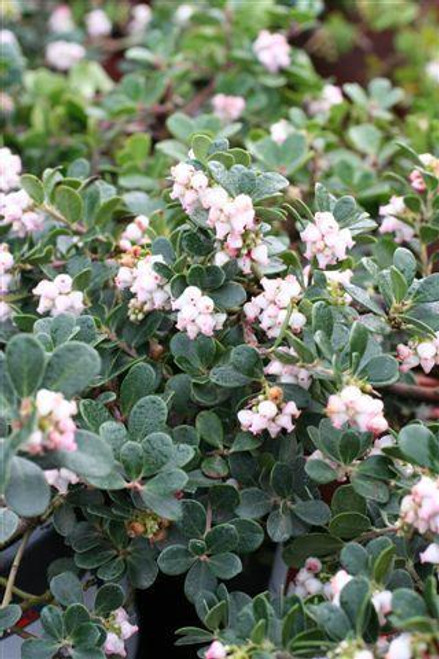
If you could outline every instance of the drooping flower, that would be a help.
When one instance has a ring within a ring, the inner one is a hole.
[[[22,165],[20,157],[12,153],[8,147],[2,147],[0,150],[0,191],[4,192],[8,192],[18,186],[20,181],[20,176],[22,169]]]
[[[128,613],[121,607],[114,611],[111,615],[104,623],[107,630],[107,636],[103,646],[104,652],[108,655],[115,655],[126,658],[127,654],[125,647],[125,641],[138,632],[138,626],[130,623]]]
[[[429,532],[435,534],[439,534],[439,478],[433,479],[428,476],[423,475],[417,483],[412,487],[411,492],[402,499],[400,509],[400,520],[402,524],[416,529],[421,535]]]
[[[212,99],[212,104],[215,115],[225,122],[229,122],[237,120],[244,111],[246,103],[244,98],[240,96],[227,95],[223,94],[216,94]]]
[[[253,400],[249,407],[238,412],[238,419],[241,425],[242,430],[250,432],[255,435],[259,435],[267,430],[272,438],[277,437],[281,431],[285,431],[289,433],[293,431],[295,426],[293,421],[300,416],[300,412],[293,401],[283,402],[282,390],[278,387],[271,387],[269,394],[262,394]]]
[[[201,204],[200,199],[200,194],[208,188],[209,181],[206,175],[201,171],[196,169],[192,165],[181,162],[171,168],[171,175],[174,181],[170,196],[173,199],[178,199],[185,211],[190,214],[195,208]]]
[[[69,484],[77,484],[80,480],[78,476],[73,472],[66,468],[57,469],[45,470],[44,473],[47,482],[53,487],[61,494],[66,494],[68,490]]]
[[[141,321],[150,311],[170,309],[171,305],[170,289],[165,279],[154,269],[154,265],[158,263],[164,263],[164,259],[162,255],[153,255],[149,254],[139,260],[132,262],[130,266],[123,265],[119,270],[115,279],[116,286],[121,290],[128,289],[134,294],[134,298],[129,302],[129,316],[132,321]]]
[[[62,4],[55,7],[50,16],[48,22],[49,30],[54,33],[62,33],[69,32],[75,29],[75,25],[70,7],[66,4]]]
[[[435,337],[429,340],[415,341],[417,340],[410,341],[408,345],[400,344],[397,347],[397,357],[401,362],[400,371],[405,372],[420,365],[426,374],[430,373],[434,366],[439,364],[439,332],[435,332]]]
[[[253,323],[257,322],[269,338],[275,338],[279,336],[281,329],[289,314],[288,308],[290,304],[296,304],[302,295],[302,290],[298,281],[294,275],[288,275],[284,278],[276,278],[272,279],[265,277],[260,280],[264,291],[244,305],[244,311],[248,322]],[[305,316],[294,307],[288,318],[288,328],[296,333],[301,331],[306,322]]]
[[[131,14],[132,18],[128,25],[128,31],[130,35],[137,36],[143,34],[148,26],[152,19],[152,11],[149,5],[145,4],[137,4],[131,8]]]
[[[146,232],[149,227],[149,218],[143,215],[137,215],[125,228],[119,240],[119,246],[121,250],[126,251],[130,250],[134,246],[143,246],[150,243],[150,239]]]
[[[57,70],[62,71],[67,71],[84,58],[86,54],[85,48],[80,44],[63,40],[58,40],[48,44],[46,48],[46,58],[48,65]]]
[[[97,8],[88,13],[85,18],[86,27],[88,35],[92,38],[96,38],[108,36],[112,30],[112,24],[107,14],[101,9]]]
[[[34,203],[24,189],[14,192],[10,192],[7,194],[0,194],[0,214],[3,215],[3,223],[12,225],[12,230],[18,237],[22,238],[28,235],[42,230],[44,225],[44,215],[39,211],[34,209]]]
[[[292,127],[286,119],[282,119],[277,122],[271,125],[270,130],[270,134],[272,139],[278,144],[282,144],[287,138],[292,131]]]
[[[178,311],[177,318],[177,328],[187,333],[190,339],[194,339],[199,333],[209,336],[213,336],[215,330],[221,330],[227,317],[226,313],[221,313],[215,312],[214,300],[205,294],[196,286],[188,286],[179,298],[173,301],[172,308]]]
[[[62,313],[70,313],[74,315],[80,315],[84,309],[84,297],[83,292],[72,290],[73,280],[69,275],[61,274],[56,277],[53,281],[47,280],[41,280],[33,290],[34,295],[41,297],[37,309],[37,313],[42,314],[49,312],[52,316],[56,316]]]
[[[412,659],[412,635],[409,633],[402,633],[402,634],[393,639],[390,644],[387,652],[384,659]]]
[[[424,551],[420,553],[420,559],[421,563],[430,563],[435,565],[439,565],[439,543],[430,543]]]
[[[415,234],[414,228],[400,219],[405,217],[409,214],[409,210],[405,205],[403,196],[392,196],[388,204],[380,206],[379,211],[379,215],[383,218],[379,228],[380,234],[390,233],[394,233],[394,238],[396,243],[410,242],[413,238]]]
[[[284,35],[277,33],[271,33],[266,30],[262,30],[259,34],[253,45],[253,49],[258,59],[267,70],[272,73],[276,73],[280,70],[288,67],[291,62],[291,48]]]
[[[324,85],[320,97],[310,102],[308,107],[310,115],[313,116],[322,113],[328,113],[333,106],[341,104],[344,100],[342,91],[340,87],[329,83]]]
[[[25,445],[25,449],[30,453],[36,455],[55,450],[75,451],[77,447],[75,440],[76,425],[72,418],[77,412],[76,402],[66,400],[63,394],[45,389],[40,389],[37,393],[35,401],[36,417],[36,428],[30,435]],[[27,401],[23,400],[22,413],[27,414]]]
[[[362,431],[367,431],[377,435],[385,432],[388,428],[388,424],[383,414],[384,407],[382,401],[362,392],[358,387],[351,385],[343,388],[339,394],[334,394],[329,397],[326,409],[327,414],[335,428],[340,428],[346,423]]]
[[[315,256],[320,268],[324,269],[329,265],[333,265],[346,258],[347,249],[354,247],[354,243],[350,230],[347,228],[340,229],[332,213],[328,212],[317,212],[314,217],[314,222],[308,224],[304,230],[300,233],[301,238],[306,244],[305,257],[310,260]]]
[[[309,371],[305,368],[294,363],[286,363],[272,356],[269,363],[264,369],[264,373],[267,375],[272,375],[276,376],[278,382],[283,383],[297,384],[307,390],[310,386],[312,381],[312,377]],[[294,349],[281,346],[278,350],[279,353],[283,353],[291,357],[298,357]]]

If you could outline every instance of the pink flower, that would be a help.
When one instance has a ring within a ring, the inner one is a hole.
[[[284,35],[277,33],[271,33],[266,30],[262,30],[259,34],[253,45],[253,49],[258,59],[267,70],[272,73],[276,73],[280,70],[288,67],[291,62],[290,56],[291,48]]]
[[[439,544],[435,543],[430,543],[424,552],[420,553],[420,559],[421,563],[431,563],[439,566]]]
[[[96,38],[108,36],[112,30],[112,24],[106,13],[101,9],[94,9],[86,15],[85,20],[87,32],[91,38]]]
[[[424,340],[420,342],[410,341],[408,345],[400,344],[397,347],[397,357],[402,363],[400,369],[403,373],[420,365],[426,374],[432,370],[434,366],[439,364],[439,332],[436,332],[434,338],[428,340]]]
[[[4,217],[5,224],[12,224],[12,229],[18,237],[22,237],[42,229],[44,225],[44,217],[41,212],[33,210],[33,201],[23,189],[16,192],[11,192],[0,197],[0,212]]]
[[[67,71],[84,58],[86,54],[84,47],[80,44],[63,40],[60,40],[49,43],[46,48],[46,59],[49,66],[60,71]]]
[[[104,652],[109,655],[114,654],[122,657],[126,657],[125,641],[138,631],[138,626],[130,624],[127,612],[121,607],[114,611],[106,622],[107,632],[107,636],[104,645]]]
[[[216,313],[214,309],[214,302],[209,296],[203,295],[201,290],[197,287],[193,286],[188,286],[180,297],[172,302],[172,308],[178,311],[177,318],[177,328],[182,331],[186,331],[190,339],[194,339],[200,333],[209,336],[213,336],[215,330],[221,330],[227,317],[226,313]]]
[[[128,26],[128,31],[131,35],[136,36],[142,35],[145,31],[152,19],[152,11],[148,4],[139,4],[132,7],[131,12],[132,18]]]
[[[75,401],[67,401],[64,397],[62,393],[55,392],[45,389],[40,389],[37,393],[35,402],[36,410],[36,429],[30,436],[26,445],[26,448],[29,453],[36,455],[49,451],[56,450],[75,451],[77,447],[75,440],[76,426],[72,418],[77,412],[77,407]]]
[[[264,373],[267,375],[273,375],[277,377],[277,381],[281,383],[286,383],[297,384],[305,389],[309,389],[312,381],[312,376],[306,369],[293,363],[285,363],[280,360],[273,357],[264,369]],[[292,357],[297,357],[294,349],[281,346],[277,352],[283,353]],[[255,318],[256,318],[259,310],[256,306],[256,311]],[[252,314],[250,310],[248,314]]]
[[[75,26],[71,10],[69,6],[65,4],[63,4],[55,7],[50,16],[48,23],[50,32],[58,33],[69,32],[75,29]]]
[[[56,277],[54,281],[44,280],[40,281],[37,286],[33,289],[33,293],[40,298],[39,304],[36,311],[41,314],[50,312],[52,316],[56,316],[62,313],[71,313],[76,316],[81,314],[84,309],[83,293],[79,291],[73,291],[72,288],[73,279],[68,275],[63,274]]]
[[[392,612],[392,592],[388,590],[384,590],[377,593],[372,596],[372,603],[377,613],[380,625],[382,626],[386,624],[386,616]]]
[[[2,147],[0,150],[0,191],[6,192],[18,186],[20,181],[20,176],[22,168],[21,160],[19,156],[12,153],[8,147]]]
[[[244,111],[246,103],[244,98],[240,96],[236,96],[221,94],[217,94],[212,99],[212,105],[214,110],[214,114],[220,118],[223,122],[232,122],[239,118]]]
[[[332,213],[328,212],[316,212],[314,223],[309,223],[305,229],[300,234],[301,238],[306,244],[305,257],[310,260],[315,256],[316,257],[320,268],[324,269],[329,265],[333,265],[346,258],[346,251],[354,246],[354,242],[349,228],[340,229]]]
[[[118,636],[113,632],[107,632],[106,639],[104,645],[104,652],[109,655],[114,654],[122,657],[126,657],[127,655],[125,648],[125,644],[123,639]]]
[[[390,644],[387,652],[384,659],[412,659],[412,638],[411,634],[407,633],[403,633],[392,640]]]
[[[284,119],[282,119],[277,122],[271,125],[270,129],[270,133],[272,140],[278,144],[282,144],[287,138],[292,131],[292,126]]]
[[[400,519],[403,524],[416,529],[420,534],[424,534],[428,532],[435,534],[439,534],[439,478],[433,479],[427,476],[423,476],[413,487],[410,493],[402,499],[400,509]],[[432,555],[433,550],[430,547],[426,550],[427,556]]]
[[[267,430],[273,439],[283,430],[291,433],[294,428],[293,419],[297,419],[301,414],[294,402],[290,401],[286,403],[281,402],[276,403],[272,400],[265,399],[262,395],[252,402],[251,409],[246,409],[238,411],[238,419],[241,425],[242,430],[250,432],[256,436]]]
[[[388,424],[383,415],[383,411],[384,407],[381,401],[361,392],[359,388],[355,386],[347,386],[338,394],[334,394],[329,397],[326,412],[332,423],[335,428],[340,428],[346,423],[357,428],[361,431],[368,431],[377,435],[385,432],[388,428]]]
[[[340,603],[340,596],[341,592],[346,585],[352,580],[352,576],[347,573],[346,570],[342,569],[337,572],[330,580],[332,595],[332,600],[334,604],[339,605]]]
[[[149,228],[149,218],[143,215],[136,216],[133,221],[126,226],[119,240],[119,246],[121,250],[126,251],[131,250],[133,246],[143,246],[150,243],[150,239],[146,232]]]
[[[225,659],[227,656],[227,648],[219,641],[214,641],[207,650],[205,655],[205,659]]]
[[[0,245],[0,275],[3,275],[9,271],[13,267],[14,263],[14,259],[12,255],[9,251],[9,247],[5,242]]]
[[[79,477],[73,472],[65,468],[58,469],[46,470],[45,469],[44,473],[46,480],[50,485],[56,489],[62,494],[66,494],[68,490],[68,486],[71,484],[75,484],[79,482]]]
[[[342,90],[338,86],[331,84],[325,84],[321,93],[320,98],[314,100],[309,103],[309,113],[313,116],[322,113],[328,113],[334,105],[342,104],[343,100]]]
[[[288,275],[284,278],[276,278],[272,279],[265,277],[261,279],[261,284],[264,290],[257,296],[252,298],[249,302],[244,305],[244,311],[247,321],[253,323],[257,320],[261,329],[266,333],[269,338],[274,338],[279,336],[283,324],[289,315],[288,321],[288,325],[291,330],[296,333],[301,331],[306,322],[305,316],[296,309],[289,313],[288,308],[291,303],[296,303],[302,295],[302,290],[298,281],[294,275]]]

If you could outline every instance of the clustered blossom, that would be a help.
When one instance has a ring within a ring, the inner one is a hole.
[[[75,29],[75,25],[70,7],[65,4],[56,6],[49,17],[48,25],[51,32],[58,33],[62,33],[69,32]]]
[[[320,98],[314,100],[309,103],[309,113],[313,116],[317,114],[329,112],[333,106],[341,104],[344,100],[341,88],[332,84],[325,84],[321,93]]]
[[[439,534],[439,478],[433,479],[428,476],[423,475],[417,483],[412,488],[410,494],[406,495],[402,500],[400,508],[400,520],[402,524],[416,529],[421,535],[426,533]]]
[[[119,248],[124,251],[128,251],[132,249],[133,246],[143,246],[150,243],[150,239],[146,232],[149,227],[149,218],[143,215],[139,215],[131,222],[126,226],[119,240]]]
[[[247,195],[241,194],[234,198],[230,197],[224,188],[218,185],[209,186],[209,180],[205,174],[190,164],[180,163],[171,169],[171,174],[174,182],[170,195],[172,199],[178,199],[184,209],[189,215],[197,209],[204,209],[208,211],[207,225],[215,230],[216,237],[219,243],[219,249],[215,258],[217,265],[222,265],[231,258],[236,258],[239,266],[244,273],[251,273],[251,264],[268,265],[268,247],[262,242],[258,229],[255,212],[251,198]]]
[[[435,337],[428,340],[418,341],[414,340],[410,341],[408,345],[400,344],[397,347],[397,357],[401,362],[400,371],[405,372],[420,365],[426,374],[430,373],[434,366],[439,364],[439,332],[435,332]]]
[[[77,406],[75,402],[66,400],[63,394],[45,389],[41,389],[37,392],[35,404],[37,429],[31,433],[26,444],[26,450],[33,455],[38,455],[48,451],[58,450],[75,451],[77,447],[75,440],[76,425],[72,418],[77,412]],[[27,400],[23,400],[22,413],[26,414],[28,410]]]
[[[116,286],[121,290],[127,289],[136,296],[129,303],[129,316],[131,320],[138,321],[142,320],[147,313],[156,310],[164,310],[170,308],[170,289],[165,280],[154,268],[154,264],[159,263],[164,263],[163,255],[149,255],[137,261],[129,257],[126,261],[122,260],[123,265],[119,270],[115,280]]]
[[[12,275],[10,272],[14,265],[14,259],[12,255],[9,251],[9,247],[5,242],[0,245],[0,296],[4,296],[9,292],[12,282]],[[1,299],[0,304],[0,322],[5,322],[12,314],[12,309],[8,303]]]
[[[200,195],[208,188],[209,182],[207,176],[201,171],[196,169],[192,165],[181,162],[171,168],[171,174],[174,183],[170,195],[170,197],[179,201],[186,212],[190,214],[200,205]]]
[[[212,99],[212,104],[215,115],[225,122],[234,121],[240,117],[244,110],[246,105],[245,99],[240,96],[227,95],[220,93],[222,94],[216,94]]]
[[[256,321],[269,338],[275,338],[279,336],[282,327],[288,316],[288,328],[297,333],[301,331],[306,322],[306,317],[295,308],[290,312],[289,305],[297,303],[302,293],[301,286],[294,275],[288,275],[284,278],[278,278],[270,279],[265,277],[260,280],[264,291],[244,305],[244,311],[248,322],[252,323]]]
[[[344,291],[343,285],[350,284],[353,274],[352,270],[348,269],[344,270],[330,270],[323,271],[328,284],[328,288],[334,303],[349,304],[352,300],[351,296]]]
[[[189,286],[184,291],[177,299],[172,302],[172,309],[178,311],[176,328],[186,332],[190,339],[194,339],[200,333],[207,336],[212,336],[215,330],[220,330],[223,326],[228,314],[215,312],[214,300],[205,294],[196,286]]]
[[[12,230],[18,237],[22,238],[28,235],[42,230],[44,225],[44,215],[40,211],[34,210],[34,203],[25,190],[22,189],[14,192],[10,192],[6,194],[0,193],[0,213],[3,217],[2,224],[12,224]]]
[[[86,54],[85,48],[80,44],[63,40],[58,40],[48,44],[46,48],[46,59],[49,66],[60,71],[67,71],[84,58]]]
[[[309,389],[312,381],[312,377],[309,371],[305,368],[294,363],[286,363],[275,357],[271,357],[269,364],[264,369],[264,374],[276,376],[278,383],[285,383],[296,384],[307,390]],[[298,358],[294,348],[282,346],[278,348],[278,353],[282,353],[291,358]]]
[[[128,613],[121,607],[114,611],[111,616],[105,623],[107,634],[103,648],[106,655],[115,655],[126,658],[127,654],[125,647],[125,641],[138,632],[138,626],[130,623]]]
[[[379,228],[380,234],[390,233],[394,233],[394,239],[396,243],[410,242],[413,238],[415,234],[414,230],[410,225],[398,218],[405,217],[411,213],[404,203],[404,198],[401,196],[392,196],[388,204],[380,206],[379,211],[379,215],[383,218]]]
[[[427,172],[439,178],[439,159],[429,153],[419,154],[419,160]],[[422,193],[426,191],[427,187],[422,174],[418,169],[415,169],[410,173],[409,178],[412,188],[417,192]]]
[[[94,9],[86,15],[85,20],[87,32],[91,38],[96,38],[108,36],[112,30],[112,25],[110,20],[106,13],[101,9]]]
[[[37,313],[42,314],[49,312],[52,316],[56,316],[62,313],[70,313],[74,315],[80,315],[84,309],[84,297],[83,292],[72,290],[73,280],[69,275],[63,274],[56,276],[53,281],[47,280],[41,280],[33,290],[34,295],[40,297],[39,304],[37,308]]]
[[[306,244],[305,257],[310,260],[315,256],[320,268],[324,269],[329,265],[333,265],[345,259],[347,249],[351,248],[355,245],[350,231],[347,227],[341,230],[332,213],[326,212],[317,212],[314,217],[314,222],[308,224],[304,230],[300,233],[301,238]]]
[[[253,49],[260,63],[271,73],[276,73],[280,70],[289,67],[291,60],[291,48],[284,35],[277,33],[271,33],[266,30],[262,30],[259,34],[253,45]]]
[[[271,125],[270,129],[270,133],[272,140],[278,144],[282,144],[288,137],[292,131],[292,127],[286,119],[282,119],[277,122]]]
[[[148,5],[144,4],[139,4],[131,7],[131,20],[128,25],[128,31],[130,35],[136,36],[140,35],[145,32],[146,29],[152,19],[152,10]]]
[[[282,390],[278,387],[272,387],[267,394],[262,394],[251,402],[251,407],[238,411],[238,419],[241,425],[242,430],[250,432],[255,435],[260,435],[267,429],[272,438],[277,437],[281,431],[285,431],[289,433],[293,431],[295,426],[293,420],[300,416],[300,412],[293,401],[283,402]]]
[[[357,428],[361,431],[367,431],[372,433],[378,435],[384,432],[388,429],[388,424],[383,414],[384,407],[382,401],[362,392],[358,387],[351,385],[344,387],[340,393],[331,395],[328,400],[326,412],[334,427],[340,429],[346,423],[353,427]]]
[[[309,557],[306,561],[304,567],[299,570],[293,581],[289,586],[287,595],[294,594],[300,597],[305,598],[321,593],[326,594],[329,598],[330,586],[329,582],[325,583],[317,576],[322,571],[322,565],[319,559],[314,557]]]
[[[18,186],[20,182],[20,176],[22,169],[22,165],[20,157],[12,153],[8,147],[2,147],[0,150],[0,192],[8,192]]]
[[[77,484],[80,480],[77,474],[66,468],[59,469],[44,470],[44,475],[48,484],[55,488],[60,494],[66,494],[68,490],[69,484]]]

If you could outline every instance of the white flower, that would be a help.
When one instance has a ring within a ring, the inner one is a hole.
[[[435,59],[435,60],[430,61],[426,66],[425,70],[428,77],[433,81],[438,84],[439,84],[439,59]]]
[[[178,7],[175,13],[175,21],[180,25],[185,25],[189,21],[193,14],[195,10],[193,6],[188,4],[182,4],[178,6]]]
[[[236,96],[221,94],[216,94],[212,99],[212,105],[214,110],[214,114],[220,118],[224,122],[234,121],[240,117],[244,110],[246,103],[244,98],[240,96]]]
[[[40,298],[39,304],[36,311],[41,314],[50,312],[52,316],[56,316],[62,313],[71,313],[74,315],[80,315],[84,309],[83,293],[78,291],[73,291],[72,288],[73,279],[68,275],[58,275],[54,281],[47,280],[43,280],[33,289],[33,293]]]
[[[427,340],[419,341],[410,341],[408,345],[400,344],[397,347],[397,356],[401,363],[400,371],[405,372],[420,365],[426,374],[432,370],[434,366],[439,364],[439,332],[436,332],[434,338]]]
[[[390,644],[387,652],[384,659],[412,659],[412,635],[408,633],[404,633],[392,640]]]
[[[431,563],[439,566],[439,544],[435,543],[430,543],[424,552],[420,553],[420,559],[421,563]]]
[[[112,24],[106,13],[101,9],[94,9],[86,15],[85,20],[87,32],[91,38],[96,38],[108,36],[112,30]]]
[[[354,243],[350,230],[347,228],[340,229],[332,213],[328,212],[317,212],[314,217],[314,223],[310,223],[306,226],[305,230],[300,233],[301,238],[306,244],[305,257],[310,260],[315,256],[317,259],[319,267],[324,269],[329,265],[333,265],[345,259],[347,249],[354,247]]]
[[[50,32],[58,33],[69,32],[75,29],[75,26],[71,10],[69,6],[65,4],[63,4],[55,7],[50,16],[48,23]]]
[[[30,436],[25,446],[26,450],[30,453],[36,455],[44,453],[47,450],[51,451],[54,450],[75,451],[77,447],[75,439],[76,426],[72,418],[77,412],[77,407],[75,401],[67,401],[62,393],[52,391],[45,389],[40,389],[37,393],[35,403],[37,415],[36,422],[36,429]]]
[[[328,113],[332,107],[343,102],[343,96],[341,88],[332,84],[325,84],[321,93],[320,98],[313,101],[309,104],[309,112],[312,116],[321,113]]]
[[[272,139],[278,144],[282,144],[287,138],[292,131],[292,126],[284,119],[282,119],[277,122],[271,125],[270,130],[270,134]]]
[[[285,363],[275,357],[271,357],[269,363],[264,369],[264,373],[267,375],[272,375],[276,376],[278,382],[283,383],[297,384],[305,389],[309,389],[312,381],[312,376],[305,368],[293,363]],[[293,357],[297,357],[295,349],[282,346],[277,351]]]
[[[227,655],[227,647],[222,644],[222,643],[218,641],[214,641],[209,647],[205,655],[205,659],[226,659]]]
[[[379,622],[381,626],[385,625],[386,621],[386,617],[392,610],[392,592],[388,590],[384,590],[376,593],[372,597],[372,603],[377,613]]]
[[[203,295],[201,290],[195,286],[189,286],[184,291],[180,297],[172,302],[172,309],[178,311],[177,318],[177,329],[186,332],[191,340],[201,333],[207,336],[212,336],[215,330],[221,330],[227,317],[226,313],[216,313],[214,310],[214,302],[209,296]]]
[[[84,58],[86,54],[85,48],[81,44],[60,40],[49,43],[46,48],[46,59],[49,66],[60,71],[67,71],[71,68],[78,62]]]
[[[250,432],[256,436],[267,430],[273,439],[282,431],[292,432],[295,426],[293,420],[300,416],[300,412],[294,402],[290,401],[285,403],[281,399],[276,401],[260,396],[251,402],[251,408],[238,411],[238,419],[240,422],[242,430]]]
[[[277,33],[271,33],[266,30],[262,30],[259,34],[253,45],[253,49],[258,59],[267,70],[272,73],[276,73],[280,70],[288,67],[291,61],[290,58],[291,48],[284,35]]]
[[[288,275],[284,278],[276,278],[272,279],[265,277],[261,279],[261,284],[264,290],[261,294],[252,298],[249,302],[244,305],[244,310],[248,323],[258,322],[260,327],[266,334],[270,338],[275,338],[279,336],[282,327],[288,315],[288,306],[292,303],[296,303],[302,295],[302,290],[298,281],[294,275]],[[293,332],[297,333],[301,331],[306,322],[306,318],[301,312],[294,310],[290,315],[288,322],[288,326]]]
[[[128,25],[128,32],[132,35],[136,36],[140,35],[145,31],[149,24],[152,19],[152,11],[148,4],[139,4],[132,7],[131,12],[132,19]]]
[[[20,176],[22,169],[22,165],[20,157],[12,153],[8,147],[2,147],[0,150],[0,191],[6,192],[18,186],[20,181]]]
[[[378,400],[367,394],[362,393],[358,387],[350,385],[343,388],[339,394],[334,394],[329,397],[326,412],[332,423],[335,428],[340,428],[346,423],[357,428],[361,431],[368,431],[377,435],[385,432],[388,428],[388,424],[383,415],[384,407],[382,401]]]
[[[428,532],[435,534],[439,534],[439,478],[433,479],[428,476],[423,475],[420,479],[413,487],[410,493],[403,498],[400,507],[400,519],[403,524],[416,529],[420,534],[424,534]],[[433,550],[429,547],[427,551],[427,557],[433,554]]]
[[[49,484],[60,492],[60,494],[66,494],[68,490],[69,484],[75,484],[79,482],[79,477],[73,472],[65,468],[46,470],[45,469],[44,474],[46,480]]]
[[[143,246],[150,243],[150,239],[146,232],[149,227],[149,218],[143,215],[137,215],[132,222],[127,225],[120,238],[119,243],[120,250],[126,251],[130,250],[133,246]]]

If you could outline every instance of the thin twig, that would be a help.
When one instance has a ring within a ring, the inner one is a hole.
[[[17,552],[14,558],[9,575],[7,581],[5,591],[2,602],[1,608],[8,606],[12,598],[15,581],[19,567],[25,551],[27,543],[34,529],[30,528],[24,534]]]
[[[396,383],[389,386],[386,390],[405,398],[419,400],[434,403],[439,403],[439,388],[425,387],[402,383]]]

